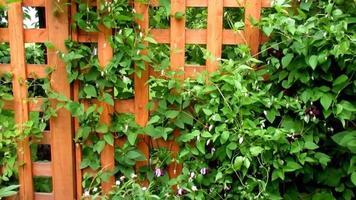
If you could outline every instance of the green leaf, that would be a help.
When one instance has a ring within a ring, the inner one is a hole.
[[[169,0],[159,0],[160,6],[163,6],[165,8],[167,17],[171,14],[170,13],[171,1]]]
[[[294,56],[294,54],[288,53],[290,54],[286,54],[282,59],[282,65],[283,67],[287,67],[291,62]]]
[[[101,133],[107,133],[108,131],[108,126],[105,124],[101,124],[96,127],[96,132]]]
[[[95,87],[91,85],[87,85],[84,87],[84,91],[87,97],[87,98],[96,97],[97,97],[97,93]]]
[[[128,133],[127,137],[128,141],[131,145],[135,145],[137,137],[137,134],[132,132],[131,132],[129,133]]]
[[[156,115],[152,117],[151,118],[147,124],[148,125],[154,124],[158,122],[160,119],[161,118],[157,115]]]
[[[333,100],[333,96],[331,94],[325,93],[321,96],[320,102],[324,109],[327,110],[328,110]]]
[[[294,161],[290,161],[292,160],[288,161],[287,162],[286,166],[283,167],[284,171],[287,172],[292,172],[302,168],[302,166],[296,162]]]
[[[197,149],[203,154],[205,154],[205,141],[203,140],[199,140],[201,141],[197,141],[196,144]]]
[[[148,37],[143,38],[145,39],[143,40],[153,44],[157,44],[157,42],[154,38],[150,37],[146,36]]]
[[[271,36],[269,35],[273,32],[274,28],[271,26],[263,26],[263,29],[262,27],[264,34],[265,32],[266,36]]]
[[[94,148],[97,153],[101,153],[105,146],[105,141],[99,141],[95,144]]]
[[[350,179],[351,177],[351,181],[356,187],[356,171],[352,173]]]
[[[259,146],[253,146],[255,147],[250,147],[250,153],[254,156],[258,156],[263,150],[263,148]]]
[[[352,153],[356,153],[356,131],[342,131],[344,132],[340,132],[332,136],[333,141],[342,146],[349,149]]]
[[[103,138],[107,144],[112,145],[113,147],[114,143],[114,138],[112,134],[110,132],[109,134],[105,134],[103,137]]]
[[[220,139],[221,144],[225,144],[229,138],[230,134],[228,131],[225,131],[221,134]]]
[[[171,119],[175,118],[179,115],[179,111],[171,110],[170,110],[166,112],[165,115],[166,117]]]
[[[109,93],[104,93],[102,99],[103,101],[112,106],[114,106],[114,101],[112,95],[108,94]]]
[[[304,148],[311,150],[313,150],[319,148],[319,146],[313,142],[308,141],[306,142],[305,143]]]
[[[344,83],[348,80],[348,75],[347,77],[344,73],[343,75],[341,75],[333,81],[333,86],[335,86],[340,85]]]
[[[313,57],[312,55],[309,59],[309,64],[314,71],[318,63],[318,56],[313,55]]]

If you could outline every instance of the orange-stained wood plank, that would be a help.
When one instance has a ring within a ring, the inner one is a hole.
[[[75,197],[74,188],[74,168],[73,163],[74,159],[73,154],[73,139],[71,121],[71,116],[69,112],[64,109],[57,110],[57,116],[50,120],[51,133],[52,169],[53,174],[52,178],[53,182],[53,191],[54,199],[71,199]],[[70,96],[70,85],[67,79],[65,65],[56,52],[59,51],[65,52],[66,48],[65,49],[64,41],[69,37],[68,7],[64,6],[61,11],[55,15],[53,14],[56,8],[57,1],[49,1],[45,1],[46,11],[46,25],[48,32],[48,39],[55,47],[55,49],[48,49],[48,65],[53,67],[54,71],[51,76],[51,86],[53,90],[69,98]],[[51,104],[56,104],[54,99]],[[63,4],[66,0],[62,0]]]
[[[243,7],[245,6],[245,2],[249,0],[221,0],[219,1],[223,1],[223,6],[226,7]],[[208,1],[210,0],[186,0],[186,6],[189,7],[207,7],[208,5]],[[273,0],[262,0],[262,6],[265,7],[271,7],[272,1]],[[159,6],[159,0],[152,0],[150,3],[150,5],[155,6]]]
[[[27,96],[26,76],[25,59],[24,39],[23,26],[23,18],[22,7],[21,2],[16,2],[9,4],[8,16],[9,26],[9,37],[10,43],[11,65],[14,74],[13,81],[13,87],[14,103],[15,107],[14,107],[16,123],[20,125],[20,132],[22,128],[21,124],[25,123],[28,119],[28,105],[26,100]],[[20,194],[20,199],[24,199],[29,200],[33,199],[33,191],[32,170],[31,153],[29,147],[29,138],[25,138],[23,141],[19,142],[18,153],[19,170]]]
[[[25,42],[28,43],[42,43],[47,42],[49,41],[48,37],[48,33],[47,29],[26,29],[24,30],[25,38]]]
[[[185,51],[186,35],[185,22],[185,18],[179,20],[171,16],[171,28],[170,33],[171,38],[170,59],[171,63],[170,69],[176,71],[184,71],[185,61]],[[171,1],[171,14],[175,16],[175,13],[180,12],[185,13],[186,7],[186,1],[184,0]],[[181,171],[182,166],[176,164],[178,163],[174,162],[169,164],[167,168],[169,177],[172,178],[176,178]],[[174,130],[174,138],[168,142],[169,146],[171,146],[171,150],[173,157],[176,157],[179,151],[179,145],[175,142],[175,138],[179,136],[179,130]],[[181,79],[184,79],[184,75],[177,77]]]
[[[206,62],[207,68],[207,69],[209,73],[217,70],[218,66],[218,59],[221,58],[222,49],[223,27],[223,1],[219,0],[209,0],[208,5],[208,16],[207,45],[207,49],[210,55]]]
[[[207,31],[206,29],[196,30],[187,29],[185,30],[186,40],[185,38],[186,44],[207,44]],[[222,32],[222,44],[242,44],[245,42],[244,37],[244,33],[245,32],[241,31],[236,32],[232,30],[224,29]],[[150,32],[155,40],[159,43],[166,43],[166,44],[170,43],[170,30],[168,29],[152,29]]]
[[[135,100],[133,99],[130,99],[126,100],[116,100],[115,103],[115,111],[119,113],[130,113],[134,114],[135,112]]]
[[[40,7],[45,7],[45,4],[46,0],[23,0],[23,6],[27,6]]]
[[[54,194],[52,193],[39,193],[37,191],[34,195],[36,200],[54,200],[55,198],[54,199]]]
[[[25,29],[24,32],[24,42],[27,43],[43,43],[48,41],[48,31],[45,29]],[[9,29],[7,28],[0,28],[0,42],[8,42],[9,40]]]
[[[170,50],[171,69],[179,71],[180,70],[184,71],[185,57],[185,49],[186,37],[185,22],[185,18],[179,20],[174,18],[175,17],[171,17],[170,41]],[[177,0],[171,2],[171,15],[175,15],[176,12],[180,12],[185,13],[186,6],[185,1],[186,0]]]
[[[113,54],[113,50],[110,45],[109,41],[112,34],[112,30],[107,28],[103,25],[99,25],[98,42],[98,54],[99,64],[103,70],[110,62],[112,58]],[[101,166],[104,171],[110,171],[114,170],[115,165],[114,152],[114,145],[110,145],[106,144],[101,154]],[[104,102],[99,102],[99,106],[103,107],[103,111],[100,117],[100,122],[109,126],[111,122],[111,115],[114,111],[114,107]],[[104,194],[109,192],[114,184],[115,180],[115,176],[111,176],[107,181],[102,183],[102,190]],[[108,0],[97,0],[98,8],[100,4],[106,2],[111,2]]]
[[[44,176],[48,177],[52,176],[52,165],[51,167],[52,163],[50,162],[34,162],[33,165],[33,176]]]
[[[207,70],[207,67],[205,66],[200,66],[190,65],[186,65],[185,68],[184,78],[195,78],[197,74],[203,72]]]
[[[245,33],[243,31],[239,31],[235,32],[236,31],[224,29],[223,32],[223,44],[229,44],[233,45],[238,44],[242,44],[246,43],[245,37]]]
[[[9,29],[7,28],[0,28],[0,42],[8,42],[9,40]]]
[[[251,52],[252,55],[256,55],[258,53],[260,41],[260,30],[256,27],[253,26],[250,19],[259,20],[261,15],[262,0],[250,0],[246,2],[245,9],[245,27],[246,25],[245,32],[245,37],[248,44],[250,48]]]
[[[146,83],[149,76],[149,72],[147,64],[146,69],[141,73],[141,77],[139,77],[135,73],[134,79],[135,97],[134,101],[135,105],[135,119],[139,126],[145,126],[148,120],[149,114],[147,108],[146,110],[146,105],[149,99],[149,91],[148,86]],[[142,15],[144,19],[138,19],[137,22],[140,26],[142,32],[146,35],[148,31],[149,23],[149,16],[148,14],[149,6],[135,1],[134,6],[136,12]],[[138,135],[138,149],[145,155],[146,159],[145,161],[141,161],[136,164],[136,168],[139,168],[148,164],[149,154],[149,146],[148,148],[149,141],[149,137],[146,135]],[[143,54],[148,53],[145,51],[140,52]],[[137,66],[134,67],[137,69]]]
[[[27,77],[32,78],[46,78],[47,76],[46,72],[45,71],[48,66],[43,64],[26,64],[27,72]]]
[[[0,64],[0,75],[6,73],[12,73],[12,70],[10,65],[8,64]]]

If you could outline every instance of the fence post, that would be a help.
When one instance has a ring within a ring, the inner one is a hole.
[[[212,72],[216,71],[218,67],[218,63],[217,59],[221,57],[222,49],[222,43],[223,21],[223,1],[219,0],[209,0],[208,3],[208,15],[207,36],[207,49],[211,54],[212,58],[208,57],[206,62],[207,66],[207,70],[209,73]]]
[[[104,25],[99,25],[98,40],[98,58],[101,69],[105,69],[106,65],[110,63],[113,55],[113,50],[110,45],[109,40],[112,34],[112,30],[108,28],[104,27]],[[110,171],[114,170],[115,164],[114,151],[115,151],[114,147],[115,143],[113,146],[106,144],[101,154],[101,166],[104,171]],[[103,108],[103,112],[101,114],[100,118],[100,122],[110,127],[111,119],[111,115],[113,112],[113,106],[103,102],[99,102],[99,106]],[[108,181],[102,183],[102,189],[104,194],[108,193],[111,189],[115,181],[114,176],[110,176]],[[110,2],[109,0],[98,0],[97,3],[99,9],[101,3]]]
[[[51,132],[52,167],[53,173],[52,177],[53,183],[53,192],[55,200],[70,199],[74,199],[75,196],[74,191],[74,159],[72,127],[71,114],[63,108],[57,111],[57,117],[52,118],[50,121]],[[70,98],[70,85],[67,79],[65,65],[58,56],[58,51],[65,51],[65,47],[64,43],[69,35],[68,9],[65,4],[67,0],[61,0],[57,1],[47,0],[45,4],[47,11],[47,21],[46,21],[48,33],[49,41],[54,45],[55,49],[48,49],[48,65],[54,68],[54,72],[51,76],[51,86],[53,90],[69,98]],[[55,12],[59,7],[60,5],[60,11]],[[52,103],[55,104],[54,100]]]
[[[21,132],[23,128],[22,125],[28,121],[28,115],[27,86],[25,55],[24,42],[23,21],[22,2],[15,2],[10,4],[9,5],[8,15],[9,21],[9,37],[10,45],[11,63],[11,67],[13,70],[13,89],[15,118]],[[29,138],[26,138],[19,142],[18,156],[19,170],[19,182],[21,186],[20,189],[20,199],[24,199],[29,200],[33,199],[34,195],[33,188],[32,169],[31,154],[29,146]]]
[[[135,109],[135,119],[138,125],[145,126],[148,120],[149,114],[148,110],[146,109],[146,105],[148,102],[149,98],[148,85],[145,83],[148,81],[149,73],[148,64],[145,65],[145,70],[141,74],[141,78],[135,73],[134,80],[134,85],[135,95],[134,99]],[[140,27],[141,27],[140,31],[143,31],[146,36],[149,25],[148,5],[139,2],[135,2],[134,5],[136,12],[142,15],[143,19],[138,19],[137,22]],[[149,146],[148,148],[149,141],[149,137],[146,135],[138,135],[138,149],[143,153],[147,160],[145,161],[141,161],[136,164],[137,169],[148,164],[149,154]],[[142,54],[146,54],[146,51],[143,51]]]
[[[261,15],[262,0],[250,0],[245,2],[245,27],[246,25],[245,32],[245,37],[247,42],[250,47],[251,52],[252,56],[257,54],[259,50],[260,40],[260,30],[256,27],[253,26],[250,19],[259,20]]]

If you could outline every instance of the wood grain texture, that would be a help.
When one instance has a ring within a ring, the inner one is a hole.
[[[112,30],[107,28],[103,25],[99,25],[98,42],[98,57],[100,66],[103,70],[109,64],[112,58],[113,54],[113,50],[109,42],[110,38],[112,34]],[[114,153],[115,150],[113,145],[106,144],[101,154],[101,166],[104,171],[113,171],[115,166],[115,162]],[[103,112],[101,114],[100,119],[100,123],[106,124],[109,127],[111,123],[111,116],[114,110],[114,107],[104,102],[99,102],[99,106],[103,108]],[[109,179],[101,184],[102,188],[102,192],[105,194],[110,191],[115,182],[115,177],[110,175]],[[98,7],[100,4],[105,2],[105,0],[97,0]],[[110,1],[106,0],[108,2]]]
[[[8,16],[9,26],[8,30],[9,32],[10,47],[11,61],[11,66],[13,73],[13,88],[14,104],[15,104],[14,108],[16,123],[20,125],[19,128],[21,132],[22,126],[20,126],[28,120],[28,105],[26,100],[27,96],[26,76],[25,59],[24,39],[23,26],[23,18],[22,7],[21,2],[16,2],[9,4]],[[29,147],[29,138],[25,138],[25,139],[19,142],[18,151],[19,175],[19,182],[21,186],[20,188],[19,195],[20,199],[32,200],[34,196],[33,191],[32,169],[31,154]]]
[[[53,177],[52,175],[53,185],[53,199],[71,199],[75,197],[74,187],[74,157],[73,138],[70,113],[64,109],[57,110],[57,116],[50,119],[51,135],[52,167]],[[51,41],[55,48],[56,49],[48,49],[48,65],[53,67],[54,71],[51,76],[51,86],[53,90],[69,98],[70,98],[70,85],[67,79],[65,65],[59,57],[57,51],[66,52],[64,41],[68,38],[69,32],[68,8],[64,6],[62,11],[56,15],[53,14],[56,7],[57,1],[45,1],[46,9],[46,25],[48,33],[48,41]],[[50,101],[54,105],[57,103],[53,100]],[[66,0],[62,0],[63,3]]]
[[[207,45],[207,49],[210,55],[207,59],[206,63],[207,69],[209,73],[212,72],[216,71],[218,67],[218,59],[221,58],[222,48],[223,26],[223,1],[219,0],[209,0],[208,3],[208,14]]]
[[[250,48],[251,52],[252,55],[256,55],[258,53],[260,41],[260,30],[256,27],[253,26],[251,22],[252,19],[257,20],[259,20],[261,15],[262,0],[250,0],[246,2],[245,9],[245,37],[248,44]]]
[[[146,108],[149,98],[149,92],[148,85],[145,83],[148,81],[149,73],[148,66],[149,65],[145,64],[145,70],[142,72],[140,77],[135,74],[134,78],[135,100],[134,98],[135,110],[135,119],[139,126],[145,126],[148,120],[149,114],[148,110]],[[149,23],[148,18],[149,17],[148,12],[149,6],[138,2],[135,2],[134,5],[136,12],[142,15],[144,19],[138,19],[137,22],[142,29],[138,31],[142,31],[145,36],[148,30]],[[138,149],[143,153],[146,158],[146,161],[141,161],[136,164],[136,168],[138,169],[148,164],[149,156],[149,146],[148,146],[150,138],[146,135],[138,135]],[[146,54],[146,51],[142,51],[141,54]],[[147,185],[147,180],[143,183]],[[148,45],[147,43],[144,45]],[[137,70],[137,66],[136,67]]]

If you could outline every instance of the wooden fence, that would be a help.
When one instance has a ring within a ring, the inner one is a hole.
[[[9,72],[13,74],[13,87],[14,101],[6,104],[7,108],[14,110],[17,124],[21,124],[28,121],[30,111],[40,111],[41,99],[34,101],[27,97],[27,88],[25,80],[35,77],[42,78],[46,77],[45,70],[47,66],[55,68],[54,73],[51,77],[51,84],[54,90],[68,97],[78,100],[79,83],[71,85],[67,82],[65,66],[58,56],[56,50],[65,50],[64,41],[68,38],[80,42],[98,43],[98,56],[100,65],[104,66],[112,59],[113,51],[108,42],[109,36],[112,35],[112,30],[99,26],[100,33],[88,33],[70,29],[70,21],[77,8],[74,2],[56,15],[52,15],[59,3],[64,1],[48,0],[24,0],[9,4],[8,19],[8,28],[0,28],[0,42],[6,42],[10,43],[11,64],[0,64],[0,73]],[[184,52],[186,44],[203,44],[207,46],[207,50],[216,58],[220,58],[222,53],[222,45],[249,44],[253,55],[257,53],[261,42],[265,40],[258,29],[251,25],[250,18],[259,19],[262,8],[271,7],[271,0],[171,0],[171,13],[184,12],[189,7],[202,7],[208,9],[207,29],[187,29],[185,19],[178,20],[172,17],[170,21],[170,29],[150,29],[149,24],[149,10],[151,6],[159,6],[158,0],[149,4],[134,3],[135,11],[143,15],[143,20],[138,21],[143,31],[150,32],[158,43],[170,44],[170,49],[180,49],[170,52],[170,69],[175,70],[183,70],[185,73],[183,78],[192,76],[196,73],[206,70],[210,72],[215,71],[218,66],[217,61],[208,60],[205,66],[198,66],[186,65]],[[19,144],[19,162],[23,163],[19,170],[19,178],[21,186],[18,199],[54,199],[58,200],[69,199],[80,199],[83,192],[81,185],[83,171],[79,167],[81,160],[81,146],[73,144],[73,135],[79,126],[77,120],[72,120],[70,114],[64,110],[60,110],[57,117],[50,120],[50,130],[46,132],[40,144],[49,144],[51,148],[51,162],[32,162],[29,144],[31,139],[27,138]],[[104,103],[99,103],[104,109],[100,121],[110,125],[110,114],[115,113],[129,112],[135,114],[138,125],[145,126],[149,117],[149,112],[145,108],[149,98],[148,87],[146,83],[150,75],[154,75],[151,70],[145,70],[140,78],[135,75],[134,80],[135,97],[130,100],[116,100],[114,107]],[[48,41],[52,42],[57,49],[47,49],[47,64],[43,65],[27,64],[25,58],[24,43],[43,43]],[[223,29],[223,14],[226,7],[241,7],[245,9],[245,30],[239,32]],[[45,28],[23,29],[23,6],[40,7],[45,7]],[[52,193],[34,193],[33,178],[37,176],[52,177],[53,189]],[[107,145],[101,155],[101,164],[109,169],[114,169],[114,147]],[[149,155],[148,138],[142,136],[138,145],[147,158]],[[154,146],[170,146],[172,151],[178,152],[178,146],[172,141],[153,141]],[[109,191],[115,180],[112,176],[109,181],[101,186],[105,192]],[[168,172],[171,177],[176,176],[179,172],[176,167],[170,166]],[[97,1],[90,1],[94,6]],[[138,165],[144,165],[147,163],[143,162]]]

